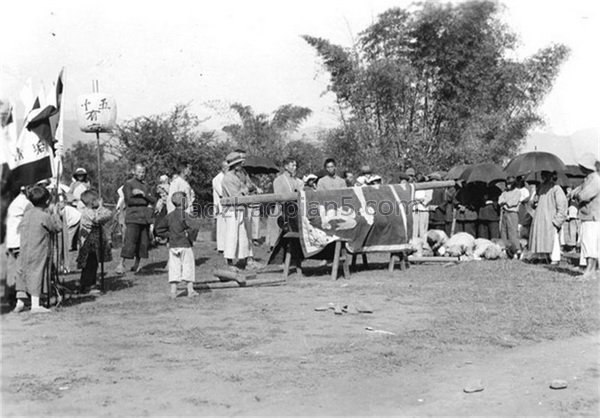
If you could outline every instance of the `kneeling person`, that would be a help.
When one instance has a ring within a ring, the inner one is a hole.
[[[195,260],[193,250],[193,244],[197,237],[199,229],[199,225],[198,221],[192,218],[185,210],[186,193],[181,192],[175,192],[172,196],[171,200],[175,207],[175,209],[164,217],[156,227],[156,232],[158,236],[168,239],[169,245],[168,278],[171,288],[171,298],[177,297],[177,286],[180,281],[186,282],[188,298],[199,294],[193,288],[195,280]]]

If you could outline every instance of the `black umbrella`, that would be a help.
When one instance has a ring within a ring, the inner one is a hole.
[[[565,173],[567,177],[572,178],[583,178],[587,177],[587,173],[583,171],[583,169],[578,165],[566,165],[566,169]]]
[[[250,174],[256,175],[257,174],[271,174],[279,172],[279,168],[270,160],[263,157],[251,156],[246,157],[243,167]]]
[[[552,153],[535,151],[518,155],[511,160],[504,169],[507,175],[515,176],[524,176],[533,173],[544,171],[551,171],[564,172],[566,167],[562,160]]]
[[[459,180],[463,180],[466,183],[473,183],[478,182],[488,184],[506,180],[506,174],[499,165],[491,163],[484,163],[482,164],[478,164],[467,167],[459,177]]]

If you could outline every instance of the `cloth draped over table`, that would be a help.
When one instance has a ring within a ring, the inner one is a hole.
[[[411,184],[397,184],[368,187],[357,187],[335,190],[301,191],[299,205],[299,228],[301,245],[305,257],[310,257],[320,252],[330,243],[336,240],[344,241],[348,251],[353,253],[383,251],[387,252],[402,251],[409,248],[409,241],[412,236],[413,224],[414,188]]]

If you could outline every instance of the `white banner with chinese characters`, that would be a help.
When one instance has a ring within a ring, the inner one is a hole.
[[[116,119],[116,102],[112,96],[102,93],[90,93],[92,94],[83,95],[78,98],[78,103],[77,107],[79,126],[81,131],[86,132],[111,132],[115,125]]]

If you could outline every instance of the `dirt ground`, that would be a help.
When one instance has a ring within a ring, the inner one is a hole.
[[[508,261],[467,263],[456,266],[414,265],[408,270],[389,273],[383,267],[383,257],[371,257],[374,264],[367,270],[355,272],[349,280],[330,281],[327,268],[307,268],[305,277],[292,276],[282,285],[210,290],[200,285],[200,297],[170,300],[164,263],[166,250],[158,249],[143,272],[118,278],[109,275],[107,292],[101,296],[75,298],[46,315],[2,314],[2,416],[38,415],[257,415],[512,415],[595,416],[599,415],[600,349],[597,282],[579,282],[575,273],[567,268],[555,270]],[[196,244],[197,280],[208,280],[222,260],[214,251],[214,242],[200,242]],[[330,303],[371,305],[373,314],[318,312],[314,308]],[[484,391],[468,394],[462,389],[480,379]],[[548,387],[553,379],[567,380],[568,388],[554,391]],[[276,281],[280,273],[264,275]]]

